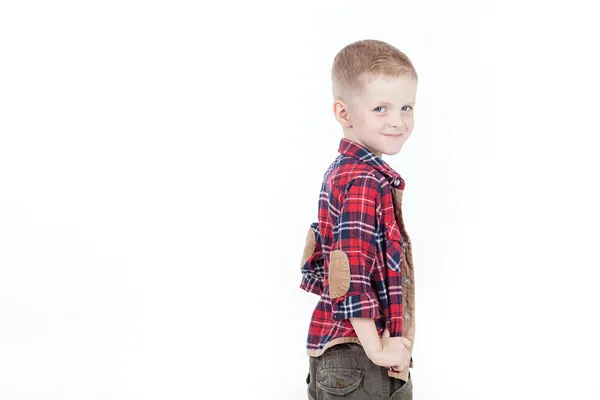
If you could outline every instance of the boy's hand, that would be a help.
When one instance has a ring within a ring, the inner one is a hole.
[[[382,360],[385,367],[391,367],[395,370],[400,371],[405,369],[410,364],[410,352],[408,348],[413,344],[406,337],[390,337],[389,331],[386,326],[381,338],[382,344],[382,352],[384,356]]]
[[[404,337],[390,337],[389,329],[385,329],[381,337],[379,335],[374,320],[370,318],[351,318],[350,321],[369,359],[375,364],[379,366],[389,368],[391,367],[397,370],[403,370],[410,364],[410,353],[408,349],[412,344],[409,340]]]

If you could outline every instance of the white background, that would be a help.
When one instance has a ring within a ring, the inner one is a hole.
[[[332,116],[329,71],[335,53],[352,41],[373,37],[390,42],[411,56],[420,77],[415,131],[399,155],[384,158],[406,178],[405,218],[414,246],[418,320],[413,372],[414,399],[600,399],[598,301],[598,175],[599,35],[593,2],[477,1],[240,3],[155,1],[52,2],[4,1],[0,6],[0,399],[305,399],[307,360],[303,347],[315,296],[301,291],[299,266],[306,231],[316,216],[321,176],[336,155],[342,132]]]

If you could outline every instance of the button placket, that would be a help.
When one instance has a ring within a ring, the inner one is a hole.
[[[414,344],[414,326],[415,322],[414,315],[415,310],[414,305],[414,274],[412,260],[412,245],[404,224],[402,212],[402,201],[403,191],[399,189],[393,190],[394,212],[396,223],[400,232],[401,239],[400,244],[402,251],[403,258],[402,267],[402,290],[403,294],[402,298],[403,320],[403,332]],[[410,367],[414,366],[411,353]]]

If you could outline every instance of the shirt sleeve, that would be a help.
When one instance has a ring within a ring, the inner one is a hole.
[[[324,258],[321,244],[321,240],[318,227],[318,222],[313,222],[308,231],[304,246],[304,250],[301,265],[302,280],[300,286],[300,288],[308,292],[316,294],[320,296],[323,292],[324,264]]]
[[[326,285],[331,299],[332,307],[332,317],[337,320],[360,317],[377,319],[381,316],[377,295],[371,284],[371,276],[375,263],[377,248],[376,243],[378,224],[378,214],[380,210],[381,188],[379,180],[373,175],[359,176],[352,180],[346,188],[339,206],[337,215],[332,215],[333,226],[333,242],[329,256],[328,273]],[[335,206],[331,208],[330,214],[335,213]]]

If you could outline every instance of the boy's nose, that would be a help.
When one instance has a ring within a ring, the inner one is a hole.
[[[405,125],[404,116],[400,114],[400,115],[393,116],[391,120],[392,127],[397,127],[395,128],[402,127]]]
[[[404,126],[404,121],[401,119],[397,120],[396,120],[390,123],[390,127],[393,128],[399,128]]]

